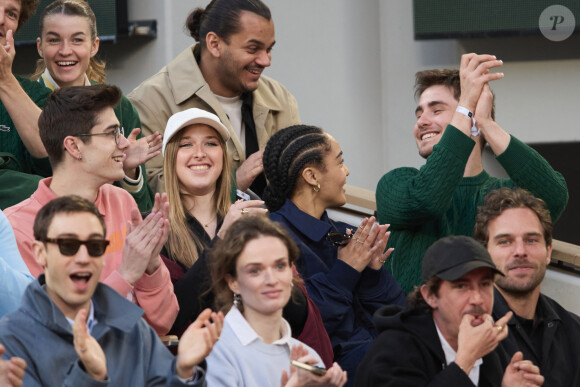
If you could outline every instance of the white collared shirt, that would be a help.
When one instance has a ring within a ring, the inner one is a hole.
[[[92,300],[90,300],[90,307],[87,320],[87,330],[89,334],[91,334],[92,328],[96,325],[98,321],[95,319],[94,314],[94,309]],[[75,321],[65,316],[71,327],[74,325]]]
[[[455,361],[456,356],[456,352],[450,345],[444,337],[441,332],[435,321],[434,320],[436,328],[444,353],[447,365]],[[479,381],[480,371],[480,367],[483,362],[482,358],[480,358],[475,361],[475,363],[468,376],[473,383],[477,386]]]
[[[53,91],[60,89],[60,87],[50,74],[50,73],[47,67],[44,72],[41,76],[44,82],[45,86]],[[85,75],[85,82],[84,86],[91,86],[91,83],[86,74]]]
[[[256,340],[264,341],[250,325],[236,306],[232,306],[231,310],[228,313],[228,317],[230,317],[231,323],[230,325],[234,333],[240,341],[243,346],[246,346]],[[291,331],[289,323],[283,318],[281,318],[282,322],[280,328],[281,338],[272,343],[272,345],[283,345],[290,346]]]

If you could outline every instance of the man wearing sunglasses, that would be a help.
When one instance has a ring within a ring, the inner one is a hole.
[[[205,310],[183,335],[176,358],[166,349],[151,327],[141,318],[143,311],[107,286],[99,283],[99,277],[105,265],[105,251],[111,241],[105,239],[106,225],[97,207],[89,201],[78,196],[62,196],[51,201],[39,211],[33,226],[35,258],[46,270],[27,288],[20,309],[5,317],[0,324],[0,340],[6,348],[6,358],[19,357],[28,365],[24,374],[23,385],[72,386],[83,386],[107,384],[116,386],[205,385],[205,374],[200,366],[219,337],[224,315]]]
[[[161,262],[159,252],[167,239],[168,221],[168,205],[165,197],[157,195],[153,211],[145,220],[141,219],[135,200],[124,190],[109,184],[124,177],[123,161],[126,157],[125,151],[129,144],[125,137],[113,109],[122,94],[117,87],[105,85],[61,88],[50,95],[39,120],[40,135],[49,156],[53,170],[53,177],[41,180],[37,189],[30,198],[6,210],[5,214],[13,227],[20,253],[34,278],[45,270],[34,258],[32,226],[35,217],[42,206],[59,196],[78,195],[94,203],[103,215],[108,228],[110,244],[105,251],[105,264],[101,274],[101,280],[145,309],[145,318],[160,335],[166,334],[174,322],[178,308],[168,270]]]

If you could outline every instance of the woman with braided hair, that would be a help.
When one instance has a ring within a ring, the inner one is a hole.
[[[344,162],[340,146],[332,136],[315,126],[297,125],[276,132],[268,142],[263,156],[265,173],[269,183],[262,197],[271,213],[271,219],[283,223],[302,251],[295,265],[305,282],[309,296],[317,304],[334,349],[335,359],[349,374],[349,384],[353,382],[357,365],[377,334],[372,321],[373,313],[381,306],[387,304],[405,305],[405,297],[401,288],[383,266],[392,249],[383,253],[389,236],[388,225],[374,225],[374,217],[364,219],[356,231],[348,224],[331,220],[326,213],[326,209],[344,205],[346,200],[344,187],[349,171]]]

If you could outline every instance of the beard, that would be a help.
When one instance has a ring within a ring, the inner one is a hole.
[[[258,85],[251,84],[249,85],[244,82],[244,75],[246,70],[256,70],[263,71],[265,68],[254,63],[245,65],[245,66],[237,59],[233,55],[229,48],[223,51],[221,59],[218,63],[218,69],[216,73],[219,74],[219,82],[233,94],[238,95],[255,91],[257,89]]]
[[[523,297],[534,291],[541,283],[544,279],[547,265],[544,261],[539,264],[535,264],[526,260],[519,260],[511,262],[511,263],[502,269],[503,273],[508,273],[505,277],[498,276],[495,285],[504,292],[517,297]],[[526,278],[520,278],[509,275],[509,270],[510,268],[522,264],[533,265],[535,270],[532,275]]]

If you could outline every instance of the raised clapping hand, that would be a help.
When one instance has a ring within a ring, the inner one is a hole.
[[[290,376],[285,370],[282,372],[281,387],[294,387],[317,386],[332,386],[341,387],[347,382],[347,374],[336,362],[327,370],[325,375],[316,375],[308,371],[291,366],[290,369]],[[303,363],[313,365],[317,364],[318,360],[307,352],[309,351],[301,345],[294,345],[291,349],[291,360],[296,360]]]
[[[150,215],[161,213],[164,221],[163,222],[162,233],[157,243],[151,251],[149,263],[145,271],[147,274],[151,274],[156,271],[158,267],[162,264],[160,253],[168,239],[169,231],[169,213],[170,209],[166,193],[161,193],[163,194],[156,193],[154,205]]]
[[[85,309],[81,309],[77,314],[73,325],[74,347],[87,373],[95,380],[105,380],[107,376],[106,359],[105,355],[100,345],[88,332],[86,322],[87,316],[87,312]]]
[[[179,343],[176,364],[176,372],[179,377],[183,379],[187,379],[193,376],[194,367],[202,362],[209,354],[220,336],[223,326],[224,316],[222,312],[217,313],[213,312],[209,309],[205,309],[191,325],[187,329],[182,336]]]
[[[245,201],[241,200],[237,200],[234,204],[231,205],[229,210],[224,219],[221,227],[217,235],[222,239],[226,232],[231,225],[242,216],[251,214],[254,215],[261,214],[263,215],[267,213],[267,209],[260,207],[264,205],[264,201],[260,200],[251,200]]]
[[[493,104],[493,95],[490,89],[489,84],[484,84],[481,94],[476,106],[474,113],[476,121],[476,124],[478,128],[487,126],[486,123],[492,120],[491,116],[491,112]]]
[[[394,250],[391,248],[384,252],[390,234],[387,230],[389,225],[378,225],[374,227],[375,218],[371,217],[364,219],[348,244],[344,247],[338,248],[338,258],[346,263],[361,273],[367,267],[377,270],[381,268],[390,254]]]
[[[22,386],[24,373],[26,368],[26,362],[22,358],[16,357],[12,357],[8,360],[3,360],[1,358],[5,351],[5,347],[0,344],[0,386],[13,387],[18,387]]]
[[[508,336],[508,328],[507,324],[513,315],[511,311],[505,315],[494,323],[490,314],[482,314],[483,323],[474,326],[475,317],[470,314],[465,314],[462,319],[459,329],[458,340],[458,348],[455,363],[468,374],[472,368],[476,360],[486,355],[494,350],[500,342]]]
[[[125,280],[132,284],[136,282],[144,273],[151,274],[160,266],[161,262],[159,253],[167,240],[169,227],[169,205],[167,201],[167,197],[165,193],[161,194],[157,193],[155,196],[155,203],[151,213],[143,221],[138,210],[134,208],[131,213],[132,220],[127,223],[127,233],[123,248],[123,255],[121,264],[118,270]]]
[[[491,114],[493,103],[493,95],[490,89],[489,84],[485,84],[482,91],[474,113],[477,127],[485,137],[486,141],[490,146],[495,155],[499,155],[506,150],[511,140],[511,136],[504,130],[492,119]]]
[[[544,378],[540,373],[540,369],[528,360],[523,360],[523,356],[522,352],[516,352],[513,356],[509,364],[506,368],[502,382],[502,387],[524,387],[543,386]]]
[[[459,105],[465,107],[471,111],[474,112],[484,86],[490,82],[499,79],[503,77],[503,73],[493,73],[489,70],[503,65],[503,62],[492,55],[478,55],[474,53],[462,55],[460,67],[460,79],[461,95],[459,101]]]
[[[263,172],[263,165],[262,160],[264,151],[263,149],[256,152],[251,155],[237,168],[236,173],[236,182],[238,189],[244,191],[248,189],[251,185],[254,180],[259,174]]]
[[[12,76],[12,64],[15,56],[15,52],[13,34],[13,30],[8,30],[6,34],[6,44],[0,48],[0,81],[4,80],[8,77]]]
[[[161,153],[162,141],[162,136],[157,132],[154,133],[148,136],[137,139],[137,135],[140,133],[141,129],[135,127],[127,138],[129,145],[125,150],[126,157],[122,164],[126,175],[133,178],[135,174],[134,170],[138,167]]]

